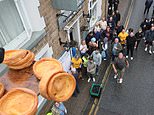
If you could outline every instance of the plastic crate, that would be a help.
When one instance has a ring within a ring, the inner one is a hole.
[[[93,83],[90,89],[90,95],[95,97],[99,97],[101,93],[102,88],[101,84],[97,84]]]

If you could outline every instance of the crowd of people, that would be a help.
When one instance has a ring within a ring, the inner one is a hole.
[[[87,38],[82,39],[81,44],[79,47],[73,47],[72,50],[71,68],[70,69],[71,73],[74,77],[76,81],[76,88],[73,95],[76,97],[80,92],[79,83],[79,79],[83,80],[87,79],[88,82],[92,81],[93,82],[97,81],[95,79],[99,74],[100,64],[101,66],[102,61],[105,61],[111,59],[113,69],[114,73],[114,78],[117,79],[117,83],[122,83],[125,70],[125,69],[129,67],[128,57],[129,58],[130,57],[131,62],[134,58],[134,50],[136,50],[137,51],[141,41],[142,39],[144,42],[145,46],[144,50],[150,54],[154,53],[154,48],[152,49],[154,46],[154,16],[150,19],[145,18],[145,19],[141,24],[139,29],[136,33],[132,27],[127,30],[126,31],[124,27],[121,23],[121,16],[118,10],[119,0],[108,0],[108,17],[102,17],[102,19],[96,23],[92,31],[90,31],[86,37]],[[150,8],[153,0],[146,0],[144,14],[149,12],[149,8]],[[60,105],[62,106],[59,110],[64,113],[67,113],[66,108],[61,104],[63,103],[56,103],[54,107],[56,108]]]
[[[75,53],[75,54],[72,59],[72,64],[71,68],[72,74],[77,77],[75,77],[78,85],[78,78],[81,78],[83,81],[86,77],[89,83],[91,81],[95,82],[95,77],[99,75],[99,70],[102,60],[107,60],[111,58],[112,61],[115,74],[114,78],[117,78],[118,75],[117,83],[122,83],[122,81],[124,69],[121,69],[129,66],[129,64],[126,60],[130,57],[131,62],[134,58],[134,50],[138,50],[139,45],[141,40],[144,39],[145,45],[145,51],[149,51],[147,52],[152,55],[153,51],[152,52],[152,47],[154,40],[154,16],[150,19],[145,19],[141,24],[139,29],[136,33],[132,27],[127,30],[126,31],[124,27],[121,23],[121,16],[118,10],[118,8],[119,0],[114,0],[117,2],[112,2],[112,4],[110,0],[108,1],[109,5],[109,10],[111,6],[112,8],[112,12],[108,13],[108,17],[102,17],[102,19],[96,23],[92,31],[90,31],[85,39],[82,39],[80,47],[76,47],[78,53]],[[76,92],[79,92],[79,88],[77,84],[77,90]],[[118,73],[116,69],[116,68],[119,68]],[[118,58],[119,60],[116,59]],[[120,69],[120,74],[119,72]]]

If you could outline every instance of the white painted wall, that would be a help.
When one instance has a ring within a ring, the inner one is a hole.
[[[101,6],[102,8],[102,0],[98,0],[97,7],[97,16],[99,20],[101,17],[102,11]]]
[[[43,17],[41,17],[39,12],[38,8],[40,5],[39,0],[22,0],[24,5],[25,10],[29,20],[29,22],[31,26],[32,31],[41,31],[44,27],[45,29],[45,22]]]
[[[80,24],[78,19],[77,22],[74,24],[73,29],[73,36],[74,40],[78,42],[78,46],[79,45],[81,44],[81,40],[80,29]]]

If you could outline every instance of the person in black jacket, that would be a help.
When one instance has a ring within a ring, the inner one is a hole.
[[[115,13],[116,15],[116,22],[115,22],[117,26],[118,21],[122,20],[121,19],[121,15],[117,9]]]
[[[146,0],[145,4],[144,15],[147,11],[147,15],[149,12],[149,10],[153,2],[153,0]]]
[[[122,26],[120,21],[119,20],[115,28],[115,30],[118,36],[119,35],[120,31],[121,33],[124,28],[123,24]]]
[[[145,46],[146,44],[145,51],[147,51],[148,50],[148,46],[149,46],[149,54],[152,54],[152,44],[154,41],[154,26],[152,26],[151,29],[146,31],[145,36],[145,41],[146,39]]]
[[[113,0],[114,6],[114,11],[118,10],[119,0]]]
[[[114,22],[113,17],[110,17],[108,21],[107,22],[108,25],[113,32],[115,28],[115,20]]]
[[[111,16],[113,11],[112,6],[113,4],[113,0],[108,0],[108,15]]]
[[[134,48],[137,50],[140,42],[143,37],[142,30],[140,28],[139,30],[135,35],[137,44],[136,45]]]
[[[149,19],[145,18],[143,22],[142,22],[140,26],[142,30],[144,36],[145,36],[145,32],[149,29],[150,25]]]
[[[133,60],[133,55],[134,47],[136,43],[136,38],[133,32],[129,32],[131,33],[127,36],[126,41],[127,49],[127,53],[126,58],[128,58],[129,54],[129,50],[131,53],[131,60]]]

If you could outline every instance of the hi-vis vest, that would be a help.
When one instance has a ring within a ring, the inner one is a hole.
[[[83,66],[86,67],[87,67],[88,59],[87,59],[83,56],[82,58],[83,62]]]

